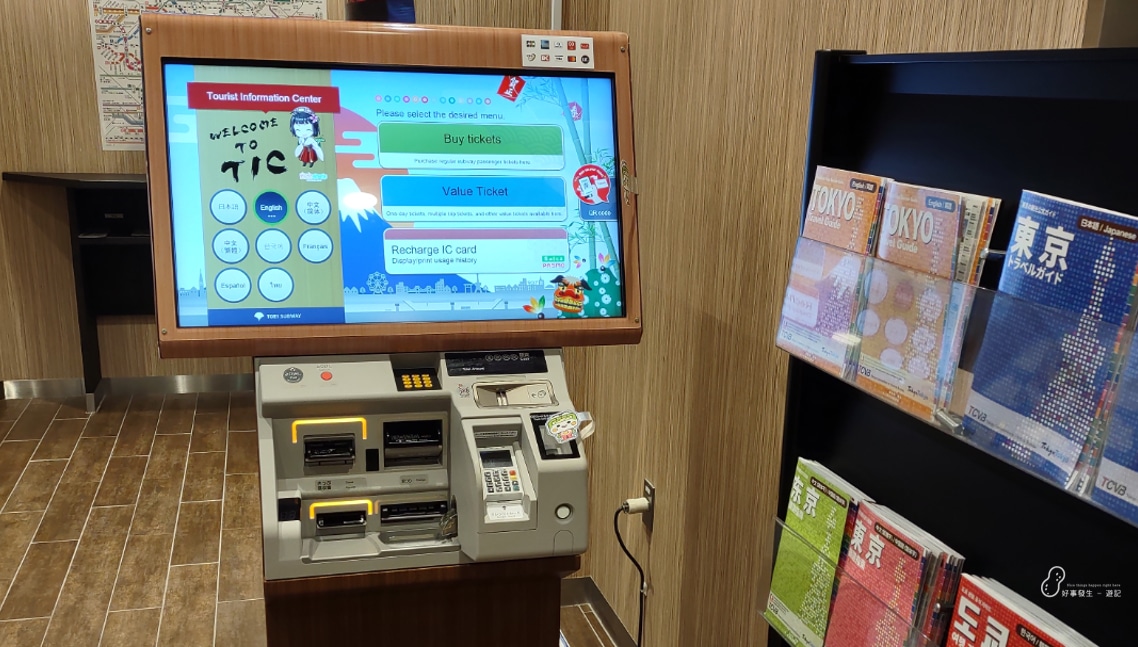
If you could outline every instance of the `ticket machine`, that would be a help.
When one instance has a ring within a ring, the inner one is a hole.
[[[578,554],[587,548],[587,464],[581,442],[575,439],[560,443],[545,426],[549,417],[574,408],[566,387],[560,351],[532,351],[259,359],[256,366],[266,579],[278,579],[377,570]]]
[[[581,554],[588,546],[587,461],[582,438],[589,420],[569,393],[561,347],[638,342],[641,322],[628,38],[624,35],[143,14],[141,19],[149,185],[159,346],[162,357],[255,357],[266,595],[271,645],[310,644],[330,617],[343,637],[368,635],[369,625],[351,610],[365,598],[384,610],[387,632],[424,626],[426,607],[449,603],[452,613],[491,613],[462,597],[475,594],[454,582],[514,571],[511,593],[556,601],[546,579],[537,587],[542,562]],[[477,622],[477,644],[536,645],[548,640],[502,629],[507,623]],[[434,582],[384,597],[417,577]],[[410,602],[429,588],[432,604]]]

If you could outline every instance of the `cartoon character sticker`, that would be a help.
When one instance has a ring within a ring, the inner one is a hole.
[[[564,411],[551,416],[545,423],[547,433],[561,445],[573,440],[586,438],[594,432],[594,423],[590,414],[585,412]]]
[[[584,290],[592,290],[591,286],[585,280],[570,276],[559,275],[550,281],[557,286],[554,293],[554,308],[560,311],[572,314],[579,314],[583,310],[585,298]]]
[[[320,144],[325,140],[319,138],[320,132],[319,117],[309,108],[301,106],[293,110],[290,119],[290,131],[297,138],[298,142],[294,155],[299,159],[303,166],[312,167],[316,161],[324,161],[324,155]]]

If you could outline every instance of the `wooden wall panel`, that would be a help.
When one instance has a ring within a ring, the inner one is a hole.
[[[638,495],[642,476],[652,477],[657,487],[656,529],[650,539],[634,519],[626,535],[631,550],[647,564],[650,582],[646,645],[764,645],[767,629],[759,614],[765,600],[770,558],[770,520],[776,508],[786,364],[773,342],[799,211],[813,52],[821,48],[868,50],[872,53],[1068,47],[1081,44],[1087,0],[966,0],[914,3],[907,0],[759,0],[755,2],[659,0],[649,8],[633,0],[610,0],[607,23],[598,24],[593,14],[567,9],[565,28],[598,27],[629,32],[632,43],[644,300],[644,339],[637,348],[572,350],[567,358],[574,398],[600,418],[602,428],[590,442],[591,544],[582,572],[593,577],[631,631],[636,628],[637,576],[612,537],[611,513],[622,499]]]
[[[426,24],[517,28],[528,29],[548,29],[551,18],[549,0],[416,0],[417,23]]]
[[[131,377],[143,375],[194,375],[252,373],[252,358],[186,359],[159,359],[157,352],[157,325],[153,316],[100,317],[99,324],[100,352],[104,376],[110,377]]]

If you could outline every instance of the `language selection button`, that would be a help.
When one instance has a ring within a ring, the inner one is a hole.
[[[245,217],[247,210],[247,205],[242,195],[232,189],[225,189],[215,193],[210,202],[210,212],[215,219],[224,224],[231,225],[238,223]]]
[[[255,209],[258,216],[261,220],[269,224],[276,224],[282,221],[287,215],[287,203],[282,195],[274,191],[266,191],[258,196],[255,202]]]
[[[567,218],[566,192],[567,188],[564,179],[557,177],[485,177],[386,175],[381,179],[382,215],[388,222],[560,222]]]
[[[215,281],[215,291],[220,298],[229,303],[239,303],[248,297],[251,291],[251,282],[249,276],[239,269],[227,268],[218,274]]]
[[[328,197],[319,191],[311,190],[303,193],[297,198],[296,211],[299,218],[306,223],[312,225],[319,225],[326,221],[331,213],[331,206]]]
[[[240,262],[245,259],[249,251],[249,243],[246,237],[240,231],[233,229],[224,229],[216,234],[212,243],[215,256],[223,262],[231,264]]]
[[[321,263],[327,260],[331,255],[333,251],[333,242],[330,236],[322,230],[316,229],[310,229],[302,234],[298,241],[298,248],[300,253],[303,258],[312,263]]]
[[[387,168],[486,169],[561,170],[564,166],[564,138],[560,127],[547,125],[508,125],[488,124],[384,122],[378,125],[380,166]],[[458,115],[477,117],[477,113],[452,113]]]
[[[386,271],[391,274],[475,273],[498,274],[550,272],[568,271],[568,243],[566,230],[561,228],[483,229],[438,229],[392,228],[384,231],[384,257]]]
[[[285,233],[279,230],[273,229],[263,231],[257,238],[256,243],[256,248],[259,256],[268,263],[279,263],[287,259],[291,252],[291,241]]]
[[[284,270],[279,268],[270,268],[262,273],[259,278],[258,286],[261,294],[264,298],[272,302],[280,302],[286,300],[291,296],[293,289],[293,280],[290,274]]]

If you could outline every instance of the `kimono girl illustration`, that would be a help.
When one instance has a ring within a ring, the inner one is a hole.
[[[301,106],[293,110],[290,119],[290,131],[299,141],[294,153],[304,166],[311,167],[318,161],[323,161],[323,151],[317,138],[320,134],[319,118],[310,108]]]

